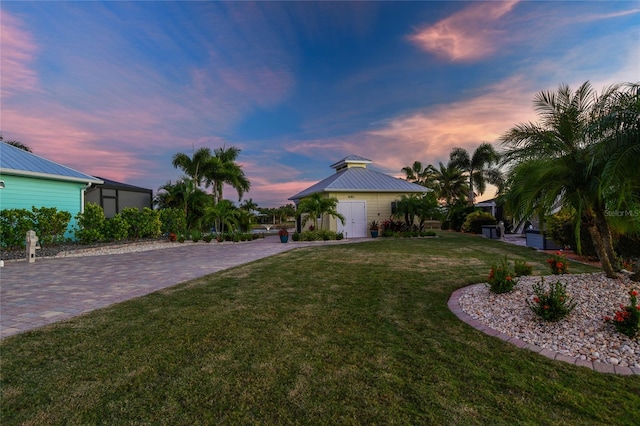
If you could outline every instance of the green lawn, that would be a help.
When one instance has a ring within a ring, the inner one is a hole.
[[[534,274],[547,273],[546,256],[529,249],[443,231],[438,239],[391,239],[358,244],[304,248],[212,275],[39,330],[8,338],[1,343],[1,424],[444,424],[448,425],[503,424],[640,425],[640,378],[602,374],[546,358],[487,336],[457,319],[447,308],[447,300],[454,289],[485,280],[491,263],[508,254],[510,259],[523,258],[535,264]],[[593,268],[571,263],[572,272],[591,272]]]

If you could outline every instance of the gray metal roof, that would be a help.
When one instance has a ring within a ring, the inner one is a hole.
[[[431,190],[425,187],[397,178],[361,167],[353,167],[339,172],[290,197],[289,200],[297,200],[318,192],[382,192],[405,193],[421,193],[430,192]]]
[[[0,141],[0,173],[10,175],[16,175],[58,180],[91,183],[102,183],[102,181],[94,177],[46,159],[31,153],[4,143]]]

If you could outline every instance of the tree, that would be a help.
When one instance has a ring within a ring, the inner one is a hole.
[[[424,186],[430,187],[433,181],[433,175],[434,171],[433,166],[429,165],[424,168],[420,161],[415,161],[412,166],[407,166],[402,168],[402,172],[404,172],[406,176],[405,180]]]
[[[416,217],[419,219],[418,229],[423,230],[424,223],[427,219],[439,216],[439,211],[437,207],[437,201],[433,193],[418,195],[419,194],[402,195],[397,204],[397,211],[396,216],[404,218],[407,229],[411,229],[414,225]]]
[[[203,147],[194,152],[191,158],[183,153],[178,153],[173,156],[172,163],[175,168],[180,168],[193,182],[195,187],[199,187],[203,184],[207,167],[209,167],[212,156],[209,148]]]
[[[225,228],[233,230],[239,223],[239,218],[240,216],[239,211],[233,204],[233,203],[227,200],[222,200],[215,205],[207,208],[205,214],[205,221],[209,224],[215,224],[216,229],[220,234],[224,234]]]
[[[18,141],[14,140],[5,141],[1,135],[0,137],[0,141],[1,141],[9,145],[13,146],[17,148],[31,153],[33,152],[31,148],[24,144]]]
[[[444,201],[447,206],[451,206],[458,201],[466,202],[467,195],[469,191],[467,180],[462,169],[452,164],[445,165],[441,162],[439,162],[439,168],[434,170],[434,178],[435,182],[434,189],[437,199]]]
[[[592,137],[597,141],[591,150],[591,157],[592,165],[602,165],[600,186],[610,211],[625,212],[621,215],[608,215],[609,224],[621,233],[640,234],[640,215],[630,213],[640,211],[640,174],[637,169],[640,156],[640,83],[628,83],[610,87],[600,97],[601,101],[596,106],[594,116],[595,123],[591,125]]]
[[[223,199],[223,185],[228,184],[237,191],[240,201],[245,192],[249,191],[250,187],[250,182],[246,177],[240,165],[236,163],[237,158],[241,150],[235,147],[230,147],[226,149],[223,147],[215,150],[215,156],[209,164],[206,173],[207,183],[213,186],[214,203],[216,203]]]
[[[338,200],[334,197],[325,197],[320,193],[315,193],[302,199],[298,205],[297,212],[298,217],[301,218],[304,213],[308,215],[302,224],[303,226],[311,217],[313,220],[314,228],[318,230],[317,223],[317,218],[324,215],[328,215],[332,217],[337,217],[344,224],[345,220],[344,216],[337,211]]]
[[[449,165],[460,168],[467,174],[468,184],[468,205],[473,207],[475,195],[480,195],[485,192],[487,183],[502,186],[502,174],[497,167],[491,167],[498,164],[500,157],[491,144],[487,143],[482,143],[474,152],[472,156],[463,148],[453,148],[450,154],[450,158]]]
[[[541,91],[534,98],[534,105],[540,116],[540,123],[521,123],[512,128],[501,138],[506,150],[503,163],[511,165],[509,180],[510,191],[505,196],[507,206],[512,212],[521,217],[534,214],[547,214],[559,204],[573,212],[576,218],[575,228],[576,240],[580,251],[580,229],[582,224],[588,230],[607,277],[616,277],[615,271],[619,269],[617,257],[613,249],[612,238],[606,214],[607,203],[611,202],[612,188],[624,187],[626,178],[637,181],[637,171],[632,168],[613,169],[610,162],[613,158],[608,148],[619,142],[630,144],[631,151],[635,153],[633,146],[638,143],[637,134],[634,140],[632,129],[628,141],[602,128],[610,112],[617,109],[616,95],[619,91],[619,86],[614,86],[603,91],[599,97],[589,82],[585,82],[574,92],[566,85],[560,85],[557,91]]]
[[[170,181],[158,188],[158,192],[154,199],[154,203],[159,209],[170,208],[178,208],[183,210],[187,221],[187,225],[189,229],[201,228],[201,220],[207,206],[211,205],[211,197],[207,195],[204,191],[194,186],[194,182],[190,178],[186,177],[185,178],[177,180],[175,184]]]

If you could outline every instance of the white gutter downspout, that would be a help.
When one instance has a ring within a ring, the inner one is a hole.
[[[81,191],[81,208],[80,213],[84,213],[85,207],[85,194],[86,190],[90,188],[92,185],[92,183],[90,182],[86,184],[86,186]]]

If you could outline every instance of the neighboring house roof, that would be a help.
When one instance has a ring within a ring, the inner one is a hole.
[[[0,145],[0,174],[23,176],[66,181],[101,184],[102,180],[38,156],[34,154],[1,142]]]
[[[100,186],[106,189],[111,189],[126,190],[136,192],[145,192],[152,193],[151,189],[144,188],[128,184],[115,181],[101,177],[96,176],[97,180],[98,179],[104,182]]]
[[[431,190],[425,187],[397,178],[378,172],[366,169],[366,164],[372,161],[356,156],[352,155],[330,166],[338,171],[335,174],[290,197],[289,200],[297,200],[316,193],[323,192],[380,192],[403,193],[421,193],[430,192]],[[342,167],[351,163],[360,165],[360,167]]]

